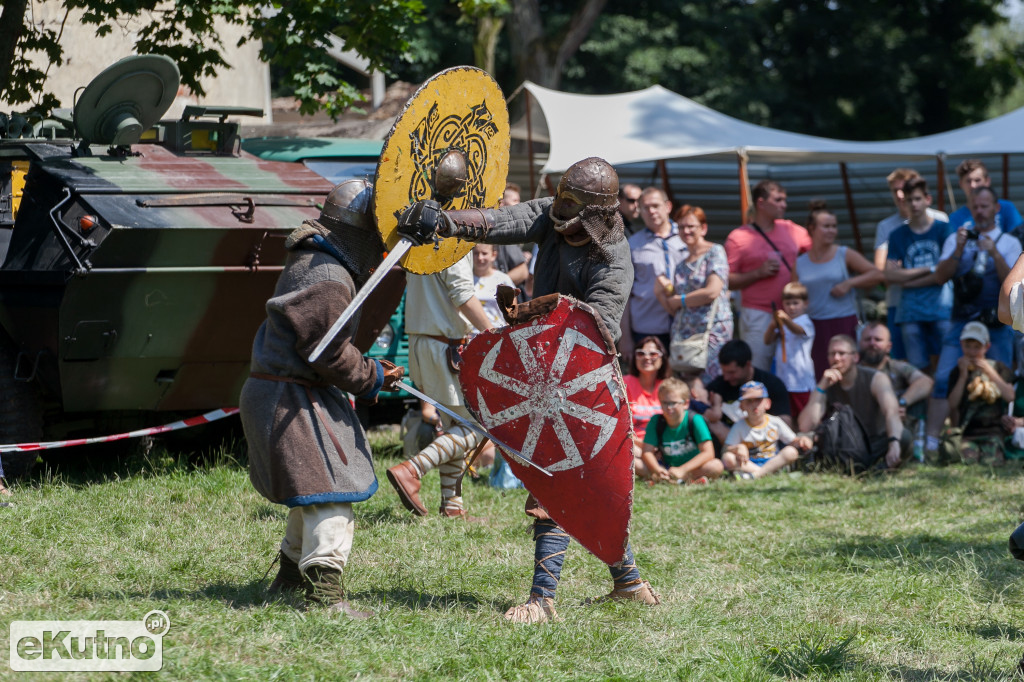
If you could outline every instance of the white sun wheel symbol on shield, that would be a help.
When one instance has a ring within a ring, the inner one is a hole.
[[[479,369],[481,378],[523,397],[522,402],[492,413],[478,387],[477,398],[482,421],[492,430],[525,416],[529,416],[529,426],[520,452],[531,462],[543,427],[549,422],[560,443],[565,458],[545,466],[550,471],[566,471],[582,466],[585,462],[578,443],[571,433],[564,417],[568,415],[601,429],[586,457],[587,461],[602,450],[616,429],[617,417],[597,412],[591,405],[573,402],[572,397],[585,390],[591,393],[604,385],[610,389],[617,411],[620,404],[620,393],[611,363],[606,363],[591,371],[566,381],[562,381],[573,351],[578,345],[604,355],[603,350],[577,329],[569,328],[559,338],[555,357],[549,369],[539,362],[528,340],[550,328],[554,325],[535,325],[511,331],[508,335],[525,369],[525,376],[536,379],[532,384],[500,373],[494,366],[505,339],[500,339],[487,353]]]

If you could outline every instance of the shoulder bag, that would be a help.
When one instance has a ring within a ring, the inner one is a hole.
[[[703,373],[707,369],[708,357],[708,344],[711,328],[714,323],[720,296],[716,296],[709,313],[707,325],[705,331],[683,339],[672,339],[670,345],[670,365],[674,371],[685,374]]]

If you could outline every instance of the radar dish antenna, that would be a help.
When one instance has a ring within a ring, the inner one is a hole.
[[[165,55],[137,55],[127,57],[108,67],[89,83],[76,104],[73,115],[75,127],[85,144],[91,143],[124,146],[137,143],[143,133],[154,125],[164,115],[176,96],[180,82],[180,73],[174,61]]]

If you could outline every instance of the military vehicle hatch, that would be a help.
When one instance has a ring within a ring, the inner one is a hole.
[[[162,423],[168,412],[191,412],[235,405],[248,371],[252,340],[285,259],[284,236],[306,218],[315,218],[332,183],[300,164],[265,160],[242,151],[234,116],[263,114],[258,109],[188,106],[179,120],[162,120],[179,89],[177,65],[165,56],[128,57],[105,70],[80,94],[73,112],[60,112],[45,120],[0,114],[0,444],[93,435]],[[34,456],[3,456],[4,469],[12,476],[36,460]]]

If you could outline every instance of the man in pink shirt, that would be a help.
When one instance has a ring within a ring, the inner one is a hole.
[[[754,367],[770,372],[774,351],[774,344],[764,344],[764,332],[772,322],[772,302],[782,309],[782,289],[791,279],[797,256],[811,248],[811,239],[804,227],[784,218],[787,206],[786,192],[778,183],[764,179],[753,188],[752,197],[755,205],[754,218],[750,223],[734,229],[727,238],[725,248],[728,257],[730,290],[741,291],[740,336],[751,348]]]

